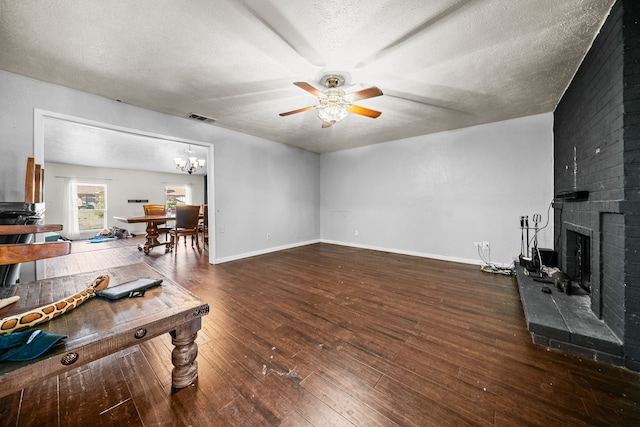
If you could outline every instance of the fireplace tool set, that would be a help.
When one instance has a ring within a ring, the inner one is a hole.
[[[538,233],[547,226],[548,222],[542,228],[540,225],[542,219],[540,214],[534,214],[532,217],[533,227],[530,226],[528,216],[520,216],[521,238],[521,253],[519,257],[520,265],[525,268],[525,274],[529,275],[534,274],[537,276],[533,280],[543,283],[555,284],[555,287],[560,291],[568,294],[572,294],[572,283],[571,278],[557,267],[557,262],[555,251],[548,249],[544,249],[538,248]],[[546,293],[551,293],[551,289],[547,286],[543,286],[542,291]],[[533,235],[530,239],[530,231],[533,231]]]
[[[541,273],[541,265],[542,265],[540,253],[538,249],[538,233],[540,230],[539,225],[542,219],[540,214],[534,214],[532,220],[534,224],[533,229],[529,224],[529,216],[520,216],[521,240],[521,253],[519,257],[520,265],[524,266],[529,272]],[[533,230],[533,236],[530,240],[530,231]]]

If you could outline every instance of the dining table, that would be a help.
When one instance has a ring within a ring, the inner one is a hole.
[[[131,224],[140,223],[145,223],[147,224],[146,228],[145,243],[138,245],[138,250],[143,251],[147,256],[154,247],[165,246],[165,251],[167,252],[171,251],[170,240],[161,243],[158,239],[159,235],[158,224],[162,224],[169,220],[175,220],[175,214],[166,214],[164,215],[148,215],[129,217],[124,217],[114,216],[113,218],[118,221]]]

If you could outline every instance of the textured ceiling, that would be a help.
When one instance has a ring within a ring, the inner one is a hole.
[[[44,162],[49,162],[76,165],[181,174],[186,173],[175,168],[175,158],[187,159],[187,149],[192,150],[192,155],[198,159],[207,160],[207,148],[196,145],[190,145],[161,137],[136,133],[77,123],[52,117],[45,117],[43,123],[45,143]],[[194,175],[206,175],[206,167],[192,173]]]
[[[183,117],[195,113],[216,119],[215,125],[322,153],[540,113],[553,111],[615,0],[250,0],[130,1],[68,0],[64,1],[0,0],[0,69],[114,99],[137,106]],[[347,119],[323,130],[315,110],[280,118],[279,113],[317,104],[316,98],[291,83],[304,80],[318,87],[322,75],[338,72],[346,78],[345,91],[352,92],[375,84],[385,95],[356,103],[383,113],[376,119],[350,114]]]

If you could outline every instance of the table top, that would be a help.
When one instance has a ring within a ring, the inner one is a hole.
[[[169,220],[176,220],[175,215],[171,214],[172,215],[153,215],[130,217],[124,217],[114,216],[113,218],[116,220],[127,223],[135,223],[158,222],[163,222]]]
[[[45,332],[69,336],[60,345],[56,345],[43,356],[27,362],[0,362],[0,396],[20,389],[37,379],[43,379],[69,369],[61,364],[61,358],[70,353],[78,353],[80,358],[74,367],[100,358],[150,338],[172,331],[178,326],[196,320],[208,313],[209,307],[207,303],[184,288],[164,277],[145,264],[141,263],[98,271],[19,284],[14,286],[14,294],[21,297],[19,301],[0,310],[0,318],[18,314],[64,298],[86,289],[95,278],[105,274],[110,276],[109,287],[144,277],[164,280],[161,285],[147,290],[143,297],[109,300],[97,297],[91,298],[72,310],[47,322],[37,325],[32,329],[40,329]],[[135,334],[141,330],[145,331],[144,340]]]
[[[164,215],[151,215],[131,217],[126,217],[114,216],[113,218],[116,220],[127,223],[137,223],[160,222],[164,222],[168,220],[176,220],[175,214],[168,214]],[[204,216],[200,212],[199,217],[201,220]]]

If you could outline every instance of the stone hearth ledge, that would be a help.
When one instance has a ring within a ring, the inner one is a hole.
[[[568,295],[560,291],[552,284],[538,282],[531,276],[525,274],[525,270],[522,266],[516,265],[516,278],[528,329],[534,343],[563,351],[570,354],[617,366],[623,366],[623,344],[603,321],[597,318],[590,308],[590,296],[585,294]],[[546,286],[551,289],[551,293],[546,293],[541,290]]]

